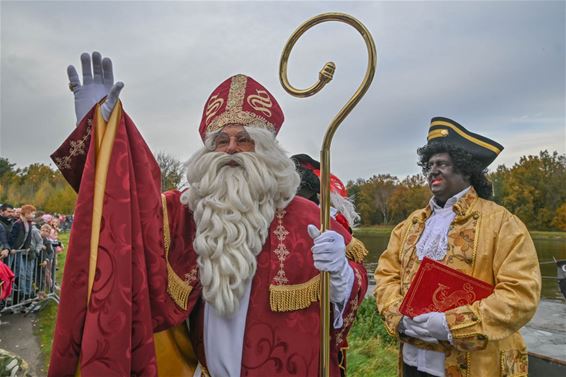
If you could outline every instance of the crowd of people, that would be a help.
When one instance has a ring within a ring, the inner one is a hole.
[[[56,289],[54,277],[56,266],[55,259],[56,253],[63,250],[63,246],[58,238],[59,232],[68,230],[72,222],[72,216],[65,216],[40,212],[31,204],[24,205],[20,208],[15,208],[9,204],[5,203],[0,206],[0,262],[4,271],[14,275],[12,279],[3,279],[2,290],[0,297],[0,304],[4,307],[27,302],[37,298],[43,298]]]

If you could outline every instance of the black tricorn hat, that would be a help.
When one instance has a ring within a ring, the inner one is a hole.
[[[427,138],[428,144],[439,142],[443,142],[460,148],[469,153],[482,164],[484,168],[493,162],[498,155],[504,148],[502,145],[486,137],[470,132],[458,123],[448,118],[439,117],[432,118]]]

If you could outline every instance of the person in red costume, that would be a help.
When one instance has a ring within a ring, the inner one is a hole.
[[[331,173],[330,176],[330,197],[331,211],[330,215],[346,229],[353,234],[353,229],[357,224],[360,219],[353,202],[349,195],[346,187],[338,177]],[[319,203],[320,181],[320,163],[306,154],[297,154],[290,157],[296,164],[301,180],[297,193],[296,194],[312,201],[318,205]]]
[[[340,376],[345,367],[341,354],[347,346],[346,337],[367,289],[367,275],[362,263],[366,248],[334,220],[328,231],[319,234],[319,206],[295,194],[300,180],[293,163],[275,140],[285,117],[274,97],[253,78],[240,74],[228,78],[214,90],[205,104],[199,131],[204,145],[187,161],[188,190],[160,193],[160,171],[152,154],[118,99],[123,83],[114,84],[112,62],[98,53],[81,55],[83,83],[72,65],[67,70],[74,95],[78,127],[51,157],[78,194],[75,216],[69,246],[49,372],[50,376],[74,375],[78,370],[82,376],[167,375],[192,375],[192,369],[173,369],[161,345],[165,336],[177,355],[190,365],[192,349],[198,358],[195,376],[317,376],[319,372],[320,325],[319,272],[329,271],[331,283],[331,376]],[[185,340],[190,323],[190,343]]]

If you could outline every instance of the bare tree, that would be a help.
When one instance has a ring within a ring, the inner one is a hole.
[[[180,188],[184,174],[183,163],[174,157],[164,152],[159,152],[156,157],[156,159],[161,171],[161,187],[162,191]]]

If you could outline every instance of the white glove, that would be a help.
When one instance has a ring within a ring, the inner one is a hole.
[[[82,86],[76,70],[72,65],[68,66],[67,71],[69,82],[69,87],[73,91],[75,99],[75,111],[78,124],[90,109],[103,98],[107,96],[101,108],[103,118],[108,121],[124,85],[121,81],[114,84],[112,64],[111,60],[107,58],[102,59],[100,52],[92,52],[92,72],[91,69],[91,56],[87,53],[81,54],[81,62],[83,78]]]
[[[451,335],[446,321],[445,314],[440,312],[431,312],[429,313],[422,314],[411,319],[407,317],[403,317],[402,325],[403,325],[405,334],[427,341],[420,337],[433,338],[436,340],[451,340]]]
[[[409,317],[403,316],[399,327],[399,331],[413,338],[419,339],[426,342],[431,343],[438,343],[437,339],[431,336],[428,330],[424,329],[413,321]]]
[[[321,234],[318,228],[310,223],[307,228],[309,235],[314,240],[314,244],[312,248],[313,258],[315,267],[320,271],[328,271],[330,274],[330,300],[334,303],[342,303],[349,298],[354,280],[353,271],[346,258],[346,248],[344,239],[339,233],[329,230]]]

